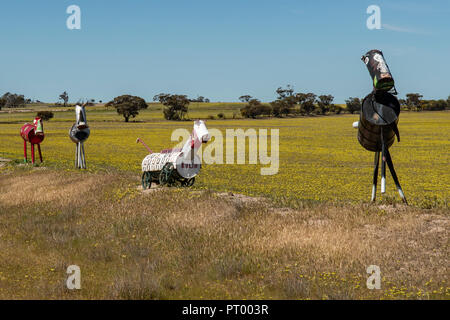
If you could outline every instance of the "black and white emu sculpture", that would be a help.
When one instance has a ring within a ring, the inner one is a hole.
[[[85,106],[76,105],[75,107],[76,119],[76,123],[74,123],[69,132],[70,139],[76,144],[75,165],[76,169],[86,169],[86,161],[84,147],[84,143],[88,138],[90,134],[90,130],[86,118]]]
[[[402,189],[395,171],[389,149],[393,144],[396,136],[399,143],[400,135],[397,125],[400,112],[400,104],[396,97],[388,91],[394,88],[394,82],[381,51],[373,50],[367,53],[362,59],[367,66],[373,79],[375,84],[379,84],[383,78],[385,84],[381,89],[374,85],[374,91],[366,96],[362,103],[359,121],[353,123],[353,127],[358,128],[358,142],[367,150],[375,153],[372,194],[371,201],[375,201],[376,197],[377,184],[380,154],[381,152],[381,192],[383,195],[386,191],[386,164],[387,164],[403,202],[407,204],[407,201]],[[393,84],[386,86],[386,83]]]

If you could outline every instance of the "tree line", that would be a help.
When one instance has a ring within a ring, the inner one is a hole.
[[[286,88],[280,87],[276,90],[277,99],[268,104],[264,104],[259,100],[249,95],[244,95],[239,97],[239,101],[247,103],[240,111],[243,117],[250,118],[255,118],[259,116],[269,116],[280,117],[292,115],[305,115],[322,114],[322,115],[331,113],[338,114],[344,111],[342,107],[333,103],[334,97],[331,95],[322,95],[318,96],[313,93],[295,93],[293,87],[289,85]]]
[[[263,116],[271,117],[298,116],[337,114],[344,112],[357,113],[361,110],[362,99],[355,97],[350,97],[345,101],[346,109],[333,103],[334,97],[331,95],[317,95],[313,93],[295,93],[293,87],[289,85],[286,88],[280,87],[276,90],[278,96],[276,100],[269,103],[265,104],[249,95],[244,95],[239,97],[240,101],[246,103],[244,107],[240,109],[242,116],[246,118],[255,118]],[[421,111],[423,110],[434,111],[450,109],[450,96],[445,100],[422,100],[423,96],[417,93],[407,93],[405,99],[400,99],[399,102],[404,109],[411,111]]]
[[[20,108],[24,107],[28,104],[37,103],[39,104],[44,103],[39,100],[34,100],[27,98],[25,98],[23,94],[16,94],[8,92],[0,96],[0,110],[3,108]],[[58,100],[61,100],[61,102],[55,102],[53,106],[57,106],[62,105],[65,107],[70,107],[75,105],[68,103],[69,97],[68,93],[65,91],[59,95]],[[95,105],[95,99],[89,99],[84,102],[77,102],[78,104],[82,103],[88,106],[91,106]],[[102,103],[101,99],[98,103]]]
[[[318,95],[310,93],[295,92],[292,85],[276,88],[277,99],[269,103],[263,103],[259,100],[249,95],[243,95],[238,98],[245,105],[240,110],[242,116],[246,118],[275,117],[301,116],[340,114],[344,112],[355,113],[360,112],[362,100],[356,97],[351,97],[345,100],[346,108],[333,103],[334,99],[333,95]],[[153,96],[153,101],[161,103],[164,107],[163,112],[164,118],[168,120],[185,120],[190,102],[200,102],[207,103],[211,101],[203,96],[191,99],[185,95],[161,93]],[[149,104],[142,98],[130,95],[120,95],[104,105],[115,108],[118,114],[123,115],[125,122],[138,115],[140,110],[147,109]],[[436,100],[424,100],[422,95],[418,93],[407,93],[404,99],[399,100],[403,109],[414,111],[428,110],[429,111],[450,109],[450,95],[446,100],[442,99]],[[33,102],[31,99],[26,99],[24,95],[7,92],[0,99],[0,111],[3,107],[10,108],[17,108]],[[64,106],[70,106],[68,93],[64,91],[59,97]],[[90,106],[95,104],[95,99],[90,99],[85,104]],[[219,113],[218,118],[225,118],[224,113]]]
[[[31,99],[25,99],[24,95],[18,94],[14,94],[12,93],[8,92],[6,93],[0,97],[0,109],[5,108],[17,108],[25,106],[25,104],[30,103],[31,103]]]

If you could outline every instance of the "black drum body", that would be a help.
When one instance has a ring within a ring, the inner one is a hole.
[[[77,124],[74,124],[71,128],[69,132],[70,139],[75,143],[83,142],[87,140],[90,134],[90,130],[89,127],[86,127],[82,129],[78,129],[78,128]]]
[[[400,109],[400,105],[396,97],[385,91],[377,91],[370,94],[364,98],[360,115],[360,119],[358,127],[358,141],[365,149],[374,152],[382,151],[382,136],[387,148],[389,148],[394,142],[395,136],[399,137],[397,126]]]

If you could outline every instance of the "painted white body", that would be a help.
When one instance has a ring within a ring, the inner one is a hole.
[[[172,153],[156,153],[150,154],[145,157],[142,162],[142,170],[143,172],[148,171],[160,171],[166,163],[171,162],[174,166],[175,169],[176,167],[176,163],[178,158],[181,157],[182,152],[176,152]]]
[[[194,128],[190,137],[181,150],[177,149],[171,152],[161,153],[152,153],[146,156],[142,162],[142,172],[153,171],[161,171],[165,164],[170,162],[182,177],[190,178],[196,176],[200,170],[201,164],[199,157],[196,154],[201,145],[209,141],[210,137],[209,133],[202,119],[194,122]]]

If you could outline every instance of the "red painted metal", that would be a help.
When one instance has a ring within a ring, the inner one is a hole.
[[[40,144],[37,144],[38,148],[39,155],[40,159],[41,164],[43,161],[41,150]]]
[[[38,149],[41,163],[43,161],[40,147],[40,143],[44,140],[44,134],[42,120],[38,117],[36,117],[33,122],[33,124],[27,123],[22,126],[20,132],[21,136],[24,141],[24,162],[27,162],[27,142],[31,143],[31,153],[32,163],[35,164],[34,145],[36,144],[38,145]]]

